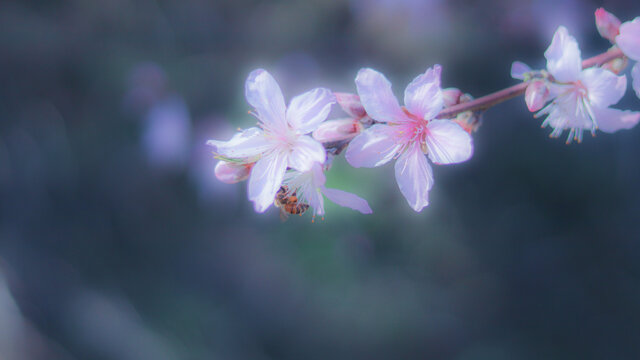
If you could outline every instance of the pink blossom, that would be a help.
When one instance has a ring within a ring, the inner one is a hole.
[[[311,169],[305,172],[301,172],[293,170],[286,173],[284,179],[283,183],[287,188],[288,193],[295,193],[299,201],[309,205],[313,210],[314,218],[316,215],[321,216],[325,215],[324,202],[324,197],[343,207],[348,207],[364,214],[371,214],[372,211],[367,202],[367,201],[351,193],[336,189],[325,188],[326,178],[323,171],[322,165],[318,163],[314,163]]]
[[[622,50],[624,54],[636,62],[632,70],[632,75],[633,81],[632,85],[638,97],[640,98],[640,61],[640,36],[640,17],[636,17],[634,20],[626,22],[621,25],[619,34],[615,39],[617,45]]]
[[[321,144],[308,135],[326,119],[336,99],[329,89],[317,88],[293,98],[287,108],[282,93],[275,79],[266,70],[258,69],[250,74],[245,85],[245,94],[247,101],[254,107],[260,126],[247,129],[237,134],[227,142],[212,140],[206,142],[214,148],[214,153],[222,160],[230,159],[246,163],[256,162],[249,177],[248,190],[248,198],[254,202],[254,207],[257,212],[264,212],[273,202],[274,197],[280,186],[287,168],[292,168],[301,172],[309,171],[314,163],[325,163],[326,153]]]
[[[392,92],[391,83],[380,73],[372,69],[360,69],[355,81],[362,103],[368,114],[379,123],[372,126],[353,139],[346,152],[346,159],[353,167],[374,167],[382,165],[396,158],[395,175],[399,188],[411,207],[416,211],[422,210],[428,203],[428,193],[433,185],[432,171],[425,154],[436,164],[450,164],[465,161],[471,157],[473,150],[472,137],[454,121],[434,119],[443,108],[443,98],[440,82],[441,67],[436,65],[414,79],[406,88],[404,97],[405,107],[401,107]]]
[[[625,93],[627,81],[625,76],[618,76],[607,70],[595,67],[582,70],[582,61],[580,51],[576,40],[568,33],[567,29],[561,26],[557,30],[549,47],[544,54],[547,59],[547,69],[553,78],[551,90],[553,101],[537,113],[536,116],[547,115],[542,127],[549,125],[553,128],[551,136],[556,137],[560,136],[564,130],[569,130],[568,143],[573,140],[582,141],[583,130],[589,130],[593,135],[598,128],[607,133],[630,127],[633,121],[628,121],[635,116],[626,112],[608,108],[620,100]]]

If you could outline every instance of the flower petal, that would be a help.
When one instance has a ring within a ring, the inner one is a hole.
[[[336,92],[334,93],[337,102],[345,113],[346,113],[351,117],[355,119],[360,119],[367,115],[366,111],[363,106],[358,95],[349,93],[344,93]]]
[[[284,152],[276,152],[259,160],[252,169],[248,184],[248,199],[254,202],[254,207],[256,212],[264,212],[273,203],[276,193],[281,185],[287,166],[288,155]]]
[[[361,198],[354,194],[340,190],[336,189],[322,188],[322,192],[328,199],[337,204],[344,207],[348,207],[364,214],[371,214],[372,210],[365,199]]]
[[[391,84],[384,75],[370,68],[360,69],[355,80],[356,85],[361,102],[369,116],[374,119],[381,122],[399,122],[404,121],[408,118],[401,108],[391,89]]]
[[[223,161],[219,161],[216,165],[214,170],[216,178],[222,182],[229,184],[233,184],[245,180],[249,177],[253,164],[238,164],[230,162]]]
[[[633,21],[623,23],[620,27],[620,32],[616,39],[616,43],[626,56],[631,58],[636,61],[640,61],[640,17],[636,17]]]
[[[434,67],[428,69],[422,74],[418,76],[409,84],[405,90],[404,99],[405,105],[409,112],[421,118],[428,119],[434,118],[443,109],[443,97],[440,83],[441,73],[442,69],[440,65],[434,65]]]
[[[421,211],[423,208],[429,204],[428,197],[428,193],[434,182],[431,168],[425,156],[416,142],[399,157],[395,164],[395,177],[401,192],[408,202],[411,207],[417,212]]]
[[[245,84],[245,95],[247,102],[255,108],[261,121],[269,128],[276,131],[286,128],[285,112],[286,108],[282,92],[279,86],[273,77],[266,71],[262,69],[258,69],[251,72],[248,77]]]
[[[392,159],[400,149],[401,145],[396,143],[395,138],[395,133],[391,126],[380,124],[376,124],[355,137],[350,143],[347,149],[345,157],[349,163],[354,167],[374,167],[382,165],[386,163]]]
[[[640,112],[626,111],[608,108],[602,109],[594,109],[594,113],[597,119],[598,126],[599,130],[609,133],[612,133],[622,129],[629,129],[637,125],[640,120]]]
[[[336,101],[335,97],[331,91],[325,88],[316,88],[293,98],[289,106],[286,111],[286,116],[288,124],[300,134],[306,134],[316,129],[320,123],[326,119],[331,109],[331,107]]]
[[[581,81],[587,89],[590,104],[594,107],[604,108],[617,103],[625,94],[627,86],[626,75],[618,76],[610,71],[601,68],[593,67],[594,68],[585,69],[581,75]]]
[[[322,143],[335,142],[350,139],[358,135],[363,130],[363,126],[359,120],[352,118],[341,118],[343,119],[329,120],[321,123],[316,130],[314,130],[312,134],[313,138]]]
[[[288,162],[288,166],[302,172],[309,171],[315,163],[324,163],[326,159],[326,152],[324,148],[320,143],[309,136],[300,136],[292,147]]]
[[[257,157],[272,147],[271,143],[264,135],[263,130],[253,127],[236,134],[228,141],[209,140],[206,144],[214,148],[213,152],[217,155],[227,158],[234,159],[242,159],[244,160]]]
[[[471,135],[455,122],[448,120],[433,120],[427,126],[428,132],[426,138],[426,142],[429,158],[436,164],[449,164],[462,162],[467,160],[473,155],[473,143]]]
[[[326,177],[324,174],[323,168],[321,164],[319,163],[314,163],[311,169],[312,180],[314,188],[319,188],[324,186],[326,182]]]
[[[562,82],[572,82],[577,80],[582,69],[580,49],[577,42],[574,37],[570,36],[567,30],[564,26],[560,26],[555,33],[551,44],[544,54],[547,60],[547,68],[557,81]]]
[[[635,91],[638,98],[640,98],[640,62],[637,62],[632,69],[631,73],[633,80],[632,86]]]
[[[524,63],[519,61],[516,61],[512,63],[511,72],[511,77],[515,79],[522,80],[526,79],[525,78],[525,74],[530,73],[532,70],[528,65]]]

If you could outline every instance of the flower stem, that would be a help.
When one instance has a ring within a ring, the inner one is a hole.
[[[444,109],[438,114],[437,118],[442,119],[449,119],[460,113],[468,111],[480,111],[485,110],[493,106],[513,98],[524,94],[528,84],[523,82],[501,90],[473,100],[468,102],[458,104]],[[606,52],[587,59],[582,62],[583,69],[606,63],[617,58],[625,57],[621,50],[617,48],[613,48]]]

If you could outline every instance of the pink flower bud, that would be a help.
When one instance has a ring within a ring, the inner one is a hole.
[[[596,24],[598,31],[603,38],[607,39],[613,43],[615,43],[615,37],[619,34],[619,30],[621,22],[617,17],[602,8],[600,8],[595,11]]]
[[[244,164],[240,164],[229,162],[224,161],[220,160],[216,165],[215,170],[215,174],[216,178],[222,182],[229,184],[233,184],[247,179],[249,177],[251,169],[255,163]]]
[[[525,101],[530,112],[534,112],[539,110],[543,107],[550,97],[550,93],[549,88],[545,80],[534,80],[527,86],[525,94]]]
[[[448,89],[443,89],[442,92],[444,103],[444,107],[450,107],[452,106],[460,103],[460,97],[462,96],[462,92],[459,89],[455,88],[446,88]]]
[[[320,124],[318,128],[312,134],[313,138],[320,142],[325,143],[346,140],[354,137],[363,130],[363,125],[357,119],[347,118],[342,119],[326,121]]]
[[[358,95],[349,93],[340,93],[338,92],[334,94],[338,103],[343,110],[351,117],[355,119],[361,119],[367,115],[366,111],[363,106]]]

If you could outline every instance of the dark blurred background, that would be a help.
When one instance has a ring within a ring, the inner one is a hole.
[[[597,35],[592,12],[602,4],[624,21],[640,15],[638,1],[569,1],[319,0],[297,1],[202,0],[16,1],[0,1],[0,359],[154,359],[638,359],[640,351],[640,128],[585,139],[584,144],[565,145],[563,139],[550,139],[519,98],[488,111],[475,138],[475,155],[468,163],[434,167],[436,184],[431,193],[431,205],[421,213],[412,213],[396,186],[391,165],[374,169],[351,169],[341,157],[328,175],[328,185],[367,197],[375,213],[367,216],[329,204],[326,219],[312,224],[310,214],[281,223],[276,209],[254,215],[244,184],[225,185],[213,177],[214,160],[204,143],[209,138],[226,139],[237,129],[255,124],[244,98],[244,79],[253,68],[264,67],[277,78],[287,98],[319,85],[352,93],[357,69],[369,65],[388,75],[399,97],[409,80],[436,62],[444,66],[443,83],[478,96],[516,83],[508,76],[511,62],[518,59],[544,68],[543,54],[557,26],[564,23],[578,39],[585,58],[606,50],[609,44]],[[640,101],[630,92],[617,107],[640,110]]]

